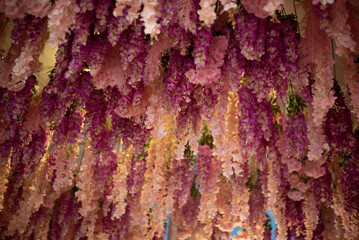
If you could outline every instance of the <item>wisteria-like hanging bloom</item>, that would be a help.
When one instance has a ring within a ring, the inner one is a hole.
[[[10,48],[2,52],[0,71],[0,235],[8,239],[151,239],[163,239],[166,231],[164,223],[168,215],[177,227],[177,239],[229,239],[233,228],[238,225],[244,228],[240,238],[257,239],[270,239],[269,209],[274,215],[278,239],[359,239],[359,222],[358,187],[359,181],[357,123],[359,105],[357,57],[359,29],[355,21],[359,6],[354,0],[316,0],[295,2],[303,7],[304,21],[299,21],[281,10],[284,0],[242,0],[240,4],[232,0],[116,0],[33,0],[0,0],[0,32],[12,25]],[[58,47],[54,69],[41,69],[40,57],[46,40]],[[331,46],[332,39],[336,46],[335,53],[341,56],[344,74],[333,76],[335,61]],[[49,83],[45,82],[41,74],[37,80],[37,70],[49,71]]]
[[[204,22],[204,24],[208,26],[213,24],[216,18],[217,17],[215,12],[216,2],[215,0],[200,0],[199,6],[200,4],[201,9],[197,11],[197,12],[199,16],[199,20],[200,20]]]
[[[80,10],[75,1],[76,0],[60,0],[56,2],[54,7],[48,15],[49,20],[48,23],[48,28],[50,29],[49,44],[55,46],[64,42],[66,33],[70,32],[70,28],[75,22],[75,16]]]

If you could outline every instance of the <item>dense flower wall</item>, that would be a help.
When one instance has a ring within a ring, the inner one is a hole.
[[[229,0],[32,0],[0,0],[0,30],[12,20],[11,47],[1,58],[0,69],[0,239],[163,239],[167,215],[172,213],[172,219],[177,228],[177,239],[228,239],[233,228],[238,225],[244,228],[241,237],[251,239],[270,239],[270,225],[266,210],[271,209],[277,226],[276,239],[359,239],[359,143],[358,139],[359,99],[359,5],[357,0],[304,0],[296,3],[305,13],[304,20],[298,23],[296,18],[281,11],[284,0],[233,1]],[[50,75],[50,81],[43,90],[38,91],[36,73],[42,68],[39,59],[46,43],[58,47],[55,66]],[[344,78],[339,81],[334,74],[334,57],[339,58],[344,66]]]

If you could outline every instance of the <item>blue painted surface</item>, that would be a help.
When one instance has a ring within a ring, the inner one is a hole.
[[[274,220],[274,216],[269,209],[266,212],[269,216],[271,220],[272,231],[271,232],[271,239],[273,240],[277,239],[275,237],[275,232],[277,228],[277,226]],[[237,225],[231,233],[231,236],[239,236],[238,233],[240,231],[244,231],[244,229],[242,227],[238,226]],[[230,239],[232,240],[232,238]]]
[[[269,209],[266,212],[270,218],[271,220],[272,231],[271,232],[271,239],[273,240],[277,239],[275,237],[275,232],[277,228],[277,224],[275,223],[274,216]],[[239,236],[238,233],[240,231],[244,231],[244,229],[242,227],[238,226],[236,226],[231,233],[231,236]],[[166,232],[164,240],[168,240],[169,222],[169,213],[168,216],[166,220],[167,224]],[[232,238],[230,239],[232,240]]]
[[[238,226],[236,226],[231,233],[231,237],[234,236],[239,236],[238,232],[240,231],[244,231],[244,229],[242,227]]]
[[[273,240],[277,239],[275,237],[275,232],[277,228],[277,224],[275,222],[274,217],[274,213],[273,215],[269,209],[268,209],[266,213],[268,214],[271,220],[272,231],[271,232],[271,239]]]
[[[169,227],[170,215],[169,213],[167,216],[166,223],[167,223],[166,227],[166,231],[165,235],[164,240],[168,240]]]

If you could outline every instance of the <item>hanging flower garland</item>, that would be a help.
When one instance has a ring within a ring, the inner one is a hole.
[[[278,239],[296,238],[305,239],[338,237],[348,239],[358,239],[358,137],[358,71],[359,31],[357,22],[358,4],[349,0],[327,1],[302,1],[305,17],[299,24],[293,16],[281,12],[283,1],[265,0],[257,1],[165,0],[106,0],[8,1],[0,0],[0,30],[12,20],[11,45],[0,59],[0,235],[13,239],[159,239],[165,236],[164,224],[169,213],[177,229],[177,239],[216,239],[228,237],[235,226],[239,225],[245,229],[241,236],[253,239],[270,239],[270,229],[265,211],[269,208],[274,214]],[[41,92],[37,91],[37,80],[34,75],[41,69],[40,57],[46,42],[57,47],[55,68],[50,72],[50,80]],[[334,54],[341,56],[344,64],[344,78],[339,81],[333,73]]]

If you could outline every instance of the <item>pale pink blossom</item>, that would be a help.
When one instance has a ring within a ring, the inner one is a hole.
[[[311,65],[312,69],[312,73],[315,81],[312,86],[313,98],[312,106],[313,106],[312,118],[314,123],[320,128],[327,112],[333,105],[335,101],[334,93],[332,89],[333,85],[333,74],[332,70],[334,63],[331,50],[331,45],[330,40],[324,30],[321,30],[319,20],[312,6],[306,9],[306,24],[304,28],[304,37],[302,40],[302,46],[301,48],[304,58],[302,59],[305,65]]]
[[[23,8],[21,6],[19,1],[15,0],[0,0],[0,12],[1,12],[5,13],[6,16],[12,19],[19,18],[21,19],[22,18],[25,16],[25,12]]]
[[[308,151],[308,159],[311,161],[315,162],[320,165],[324,163],[325,161],[325,157],[323,154],[322,156],[323,150],[326,146],[326,142],[324,134],[322,128],[317,126],[314,122],[314,119],[312,118],[313,110],[312,106],[308,105],[306,109],[308,115],[307,126],[308,131],[307,133],[307,137],[309,142]]]
[[[51,7],[51,3],[50,0],[0,0],[0,12],[4,12],[6,16],[12,19],[18,18],[22,19],[25,15],[25,13],[33,15],[40,18],[45,17],[48,13]]]
[[[32,63],[34,59],[33,55],[36,53],[34,51],[35,49],[30,42],[27,42],[25,46],[22,49],[21,55],[15,60],[15,64],[12,71],[12,78],[13,82],[18,82],[22,80],[26,80],[27,77],[32,73],[31,68],[31,63]]]
[[[221,76],[221,69],[220,69],[224,62],[224,57],[228,44],[228,40],[226,36],[218,36],[213,38],[209,48],[209,52],[206,64],[203,68],[197,68],[196,70],[192,69],[186,72],[185,74],[189,81],[195,83],[202,85],[206,85],[210,84],[219,80]]]
[[[332,90],[333,84],[333,80],[332,82],[333,77],[332,68],[334,64],[334,59],[329,55],[328,51],[328,55],[321,58],[317,58],[322,60],[317,62],[315,81],[312,88],[313,90],[313,120],[319,128],[320,127],[327,112],[333,105],[335,101],[336,97],[335,98],[334,93]]]
[[[195,80],[194,79],[196,75],[196,73],[194,69],[192,69],[188,71],[185,73],[185,75],[191,82]]]
[[[355,50],[357,43],[351,31],[351,27],[348,22],[349,14],[347,8],[347,0],[337,0],[333,7],[336,10],[332,12],[333,16],[332,15],[333,20],[327,32],[328,35],[333,38],[336,44],[337,48],[335,52],[340,56],[349,51],[355,52]]]
[[[282,5],[284,4],[284,0],[267,0],[267,2],[263,8],[263,10],[267,12],[269,15],[273,16],[275,13],[275,11],[280,10]]]
[[[303,183],[305,182],[300,181],[296,186],[297,189],[303,193],[307,191],[306,190],[311,186],[308,184]]]
[[[150,85],[147,85],[145,88],[143,95],[139,103],[135,105],[130,105],[126,111],[125,113],[122,113],[119,108],[116,108],[115,111],[119,116],[127,118],[141,115],[141,114],[145,113],[149,104],[149,99],[152,93],[152,89]]]
[[[132,0],[130,6],[131,6],[128,10],[127,17],[126,15],[126,20],[131,24],[132,22],[138,18],[140,9],[141,9],[141,1],[139,0]]]
[[[160,33],[160,26],[157,22],[158,18],[158,9],[157,11],[158,1],[156,0],[142,0],[143,5],[143,9],[141,13],[141,19],[144,23],[145,31],[144,29],[145,34],[149,34],[152,36],[156,35]]]
[[[153,128],[152,133],[152,135],[158,137],[163,137],[167,134],[166,131],[165,124],[163,124],[163,116],[165,116],[166,112],[166,110],[162,107],[163,105],[162,100],[163,102],[162,96],[159,92],[154,90],[154,91],[150,96],[148,99],[149,104],[146,109],[145,113],[147,116],[145,123],[146,127],[149,129]]]
[[[71,27],[75,22],[75,18],[76,14],[81,10],[77,5],[75,0],[60,0],[56,2],[54,7],[48,15],[49,20],[48,23],[48,27],[50,31],[49,40],[49,45],[55,46],[65,41],[65,35],[69,32]]]
[[[309,240],[313,239],[313,231],[315,230],[319,220],[319,211],[317,205],[316,207],[316,202],[312,193],[309,192],[305,194],[304,199],[304,203],[303,210],[305,217],[305,219],[304,224],[306,229],[306,233],[305,240]]]
[[[354,54],[349,54],[348,56],[344,58],[344,64],[345,68],[344,75],[344,82],[348,87],[348,92],[350,92],[350,96],[349,94],[351,106],[353,107],[353,111],[358,121],[359,121],[359,77],[358,68],[359,64],[354,62],[356,57],[358,57]]]
[[[120,152],[119,157],[119,163],[117,167],[116,172],[113,176],[113,188],[111,194],[107,197],[110,201],[114,203],[115,207],[115,211],[112,214],[111,219],[115,218],[120,219],[123,214],[125,213],[125,209],[127,204],[126,199],[128,191],[127,190],[127,179],[130,172],[133,146],[130,146],[127,152]]]
[[[318,178],[324,175],[325,171],[325,170],[321,165],[320,163],[316,163],[311,161],[306,161],[305,168],[304,166],[304,171],[308,177]]]
[[[192,18],[191,18],[195,12],[194,2],[191,0],[181,0],[177,2],[177,11],[175,15],[176,18],[179,23],[186,31],[190,31],[191,33],[196,34],[196,25]]]
[[[201,9],[197,11],[200,20],[204,22],[205,25],[209,26],[213,24],[216,18],[215,8],[216,4],[216,1],[214,0],[201,0],[200,3],[200,5]]]
[[[299,201],[303,199],[302,193],[299,191],[291,191],[289,192],[288,193],[288,197],[293,200],[295,201]]]
[[[40,31],[40,34],[34,42],[26,42],[24,46],[21,49],[21,53],[14,61],[11,73],[11,81],[6,83],[8,89],[12,91],[20,91],[25,85],[26,81],[31,75],[35,73],[40,69],[41,65],[40,61],[38,60],[39,56],[42,51],[44,47],[45,39],[47,36],[47,29],[43,25]],[[3,72],[6,74],[7,71]]]
[[[56,173],[56,177],[53,184],[53,188],[55,192],[57,192],[61,193],[68,190],[73,186],[74,180],[74,174],[77,169],[77,164],[76,160],[78,155],[78,149],[77,145],[72,146],[66,144],[60,148],[57,153],[57,157],[55,163]],[[67,150],[71,148],[71,151]]]
[[[40,131],[40,125],[39,104],[39,97],[38,97],[34,100],[30,102],[28,110],[25,116],[25,120],[23,124],[24,128],[25,129],[30,132],[32,133],[36,133],[39,129]]]
[[[171,48],[172,44],[172,39],[169,38],[167,34],[160,34],[157,41],[154,41],[153,45],[148,49],[147,54],[145,61],[146,63],[144,69],[144,74],[145,82],[152,82],[160,76],[161,72],[161,58],[164,52]]]
[[[276,222],[278,227],[278,231],[277,240],[283,240],[287,239],[287,223],[285,214],[286,206],[284,199],[284,194],[283,189],[280,185],[280,171],[277,163],[280,161],[277,151],[270,151],[268,157],[268,207],[273,210],[275,222]]]
[[[297,185],[298,181],[299,183],[299,178],[298,174],[292,173],[291,172],[289,179],[289,183],[294,186]]]
[[[237,8],[237,6],[236,1],[232,0],[220,0],[221,4],[223,5],[223,9],[224,11],[228,11],[228,10]]]
[[[113,15],[116,17],[123,16],[123,10],[127,7],[128,7],[126,19],[129,23],[130,24],[136,19],[138,18],[140,9],[141,9],[141,0],[117,0],[116,2],[116,6],[113,12]]]
[[[242,0],[241,3],[248,12],[251,13],[255,14],[257,17],[261,18],[265,18],[269,16],[268,12],[263,9],[265,5],[266,5],[268,0]]]
[[[320,3],[324,6],[326,6],[328,4],[333,4],[334,2],[334,0],[312,0],[312,4],[315,5],[319,3]]]
[[[95,87],[99,89],[104,89],[109,86],[113,87],[117,87],[120,89],[125,85],[126,79],[129,75],[130,69],[123,70],[123,65],[118,56],[118,48],[110,48],[104,62],[99,71],[95,74],[96,71],[89,72],[93,75],[92,81]]]
[[[49,13],[51,6],[51,1],[49,0],[23,0],[22,2],[22,6],[26,13],[33,15],[40,18],[44,17]]]
[[[113,13],[113,15],[116,17],[123,16],[123,10],[125,9],[126,5],[128,5],[132,2],[129,0],[116,0],[115,10],[114,8]]]
[[[82,159],[80,171],[76,177],[76,185],[79,189],[75,194],[78,202],[81,202],[81,207],[79,210],[80,215],[84,218],[80,227],[80,234],[86,236],[90,239],[94,239],[95,229],[95,225],[98,218],[98,211],[100,207],[99,199],[101,199],[102,195],[98,185],[95,182],[94,170],[92,166],[91,160],[92,156],[91,151],[87,143],[85,143],[84,151],[84,155]]]
[[[302,163],[294,158],[290,158],[288,161],[288,168],[289,172],[297,171],[298,173],[299,169],[300,171],[302,167]]]
[[[4,235],[13,235],[17,231],[21,234],[23,234],[28,224],[33,213],[37,212],[37,211],[41,206],[44,202],[44,198],[47,194],[48,188],[48,181],[46,169],[46,165],[47,161],[42,160],[39,164],[38,168],[33,172],[31,178],[30,176],[31,181],[28,181],[24,187],[24,191],[20,202],[18,207],[15,212],[11,215],[9,223]]]

